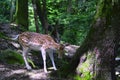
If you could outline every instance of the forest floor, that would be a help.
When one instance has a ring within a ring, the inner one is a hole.
[[[3,64],[4,65],[0,64],[0,80],[51,80],[48,75],[49,74],[44,73],[43,70],[43,69],[36,70],[28,71],[25,69],[17,65],[13,65]],[[53,80],[55,80],[54,78]]]
[[[0,62],[0,80],[73,80],[71,79],[67,79],[55,77],[56,76],[52,77],[50,76],[51,70],[47,72],[49,73],[45,73],[43,69],[34,69],[30,71],[28,71],[28,70],[24,68],[24,66],[17,65],[13,64],[1,64]]]
[[[42,68],[38,69],[34,69],[30,71],[29,72],[26,68],[25,70],[25,66],[14,64],[7,64],[0,62],[0,80],[69,80],[67,79],[61,79],[56,77],[52,77],[48,75],[51,73],[51,69],[48,73],[44,73],[43,69]],[[12,35],[16,35],[20,33],[21,31],[20,32],[19,27],[16,28],[19,28],[15,30],[13,29],[12,29],[10,24],[1,23],[0,26],[0,32],[4,33],[6,36],[11,37]],[[9,44],[9,41],[2,38],[0,38],[0,52],[3,50],[9,49],[13,50],[17,50],[13,45],[12,46],[10,42]]]

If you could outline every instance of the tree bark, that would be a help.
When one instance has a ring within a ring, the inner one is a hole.
[[[39,19],[41,22],[44,32],[44,33],[48,34],[48,26],[49,24],[47,18],[47,11],[46,4],[46,0],[42,0],[42,2],[41,4],[39,0],[36,0],[37,13],[39,17]]]
[[[36,29],[36,32],[39,33],[40,32],[39,27],[37,15],[36,3],[35,5],[36,0],[32,0],[33,7],[34,13],[34,17]]]
[[[10,13],[10,22],[12,22],[14,18],[13,16],[15,9],[15,0],[11,0],[11,4]]]
[[[87,69],[89,71],[92,80],[116,80],[115,73],[115,53],[116,49],[115,48],[117,44],[117,43],[113,42],[116,41],[116,37],[115,39],[116,34],[115,34],[118,30],[116,32],[115,26],[112,25],[111,20],[112,20],[111,15],[112,17],[111,11],[115,11],[114,10],[112,7],[112,0],[100,0],[97,11],[95,18],[95,19],[91,28],[85,40],[81,46],[77,51],[68,65],[69,66],[60,70],[64,71],[66,71],[65,72],[64,76],[74,72],[76,72],[76,68],[78,67],[79,62],[81,63],[79,64],[82,65],[87,61],[89,62],[89,64],[85,69]],[[87,70],[81,70],[81,66],[79,68],[81,74],[85,76],[84,72],[82,72]],[[87,55],[85,61],[82,61],[82,57],[83,55]],[[91,55],[92,57],[88,58],[88,55]],[[119,24],[119,21],[116,23]],[[75,66],[70,66],[73,65]],[[89,59],[89,61],[87,60]]]
[[[114,27],[115,41],[114,40],[115,44],[115,53],[114,51],[115,54],[115,58],[117,56],[119,52],[120,44],[119,45],[120,41],[120,24],[119,26],[120,20],[120,0],[116,1],[114,1],[113,4],[114,4],[112,10],[112,26]],[[113,80],[114,80],[114,79],[113,78]]]
[[[15,21],[18,25],[22,25],[20,26],[22,27],[27,30],[28,30],[28,0],[17,0],[16,3],[16,10],[15,17]]]

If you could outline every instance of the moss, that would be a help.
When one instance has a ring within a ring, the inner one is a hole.
[[[100,3],[99,1],[97,12],[95,16],[95,21],[99,18],[106,18],[108,25],[110,23],[111,15],[112,5],[110,4],[112,0],[100,0]]]
[[[22,55],[19,53],[18,53],[15,51],[8,49],[6,50],[4,50],[0,52],[0,56],[1,54],[0,58],[0,62],[10,64],[17,64],[24,65],[24,61]],[[30,59],[28,59],[28,61],[34,69],[35,67],[36,69],[36,67],[32,60]]]
[[[8,49],[6,50],[0,52],[1,57],[0,55],[0,61],[5,63],[12,64],[22,64],[23,66],[24,62],[24,59],[23,61],[22,55],[12,50]]]
[[[77,75],[75,76],[75,80],[91,80],[93,75],[91,71],[91,68],[93,67],[91,67],[93,63],[92,64],[94,57],[93,59],[94,55],[93,52],[89,52],[83,56],[87,56],[85,57],[87,58],[86,61],[80,64],[79,65],[77,69],[77,72],[81,73],[81,76]]]

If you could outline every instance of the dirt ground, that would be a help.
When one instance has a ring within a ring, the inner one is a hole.
[[[49,75],[45,74],[42,70],[37,70],[27,71],[26,69],[19,67],[21,66],[13,65],[2,65],[1,63],[0,68],[0,80],[49,80],[47,76]]]
[[[44,73],[43,69],[39,69],[35,70],[27,71],[28,70],[23,67],[24,66],[15,65],[1,64],[0,65],[0,80],[68,80],[66,79],[62,79],[54,77],[50,77],[50,75],[49,77],[50,71],[48,73]]]

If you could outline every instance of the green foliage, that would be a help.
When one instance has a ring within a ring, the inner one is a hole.
[[[10,38],[6,36],[3,32],[0,32],[0,38],[8,40],[12,40]]]
[[[6,37],[4,33],[0,32],[0,38],[5,38]]]
[[[32,60],[28,58],[29,59],[27,59],[30,64],[31,64],[33,68],[37,68],[36,67]]]
[[[77,3],[73,0],[70,2],[72,2],[71,6],[68,6],[68,1],[62,0],[56,0],[58,1],[52,0],[50,0],[46,3],[48,3],[48,17],[49,23],[54,25],[56,21],[59,23],[59,26],[64,28],[64,31],[62,37],[61,37],[63,41],[68,42],[74,44],[81,44],[86,36],[87,33],[90,27],[94,14],[95,14],[96,6],[97,1],[96,0],[90,1],[92,0],[84,1],[79,1],[80,5],[79,3],[77,7],[76,4]],[[71,12],[68,12],[67,9],[69,7],[71,7]]]
[[[0,38],[7,40],[12,40],[10,38],[6,36],[3,32],[0,32]]]
[[[89,0],[85,1],[86,0],[78,0],[78,2],[75,1],[77,0],[71,0],[70,2],[73,4],[68,5],[69,3],[69,0],[46,0],[47,6],[47,15],[48,21],[50,25],[55,25],[57,21],[58,23],[60,36],[61,36],[62,41],[67,42],[74,44],[81,44],[85,38],[87,33],[89,29],[94,15],[96,11],[96,7],[97,1],[95,0],[91,0],[93,1]],[[10,0],[1,0],[0,2],[0,6],[4,8],[1,8],[0,10],[0,21],[2,22],[9,19],[10,9]],[[31,1],[32,0],[29,0],[29,30],[31,31],[35,31],[35,27],[34,16],[33,7]],[[42,34],[42,29],[40,21],[39,20],[40,31]],[[68,9],[70,6],[70,11],[68,11]],[[62,27],[62,31],[61,29]],[[3,5],[5,6],[2,6]]]
[[[8,22],[9,21],[10,13],[10,0],[0,0],[0,22]]]
[[[28,7],[29,13],[29,30],[31,31],[35,31],[35,24],[33,23],[35,23],[34,19],[34,15],[33,8],[31,3],[30,2]]]
[[[8,49],[7,50],[1,51],[0,54],[1,55],[0,58],[0,62],[2,62],[10,64],[22,64],[23,66],[24,62],[24,61],[21,54],[20,54],[15,51]]]
[[[31,2],[29,2],[28,9],[29,16],[28,14],[29,18],[28,16],[29,20],[29,31],[35,32],[36,31],[35,24],[34,16],[33,5],[32,6]],[[38,18],[39,25],[38,23],[39,27],[39,28],[42,34],[42,27],[40,22]]]

